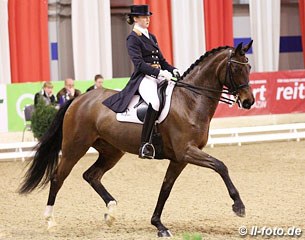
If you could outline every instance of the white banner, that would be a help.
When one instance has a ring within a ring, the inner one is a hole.
[[[10,64],[9,42],[8,21],[8,0],[0,0],[0,83],[11,83]]]
[[[251,35],[253,39],[253,51],[255,66],[255,70],[259,72],[270,71],[278,71],[279,67],[279,55],[280,47],[279,49],[280,37],[280,12],[281,0],[249,0],[250,15],[251,29]]]
[[[202,0],[194,0],[190,1],[180,0],[171,0],[172,25],[173,43],[173,48],[174,66],[178,68],[181,72],[181,73],[188,69],[189,66],[197,60],[200,56],[204,54],[206,50],[205,43],[204,18],[204,8]]]
[[[8,119],[7,106],[7,102],[6,85],[4,84],[0,84],[0,120],[1,118],[0,125],[0,132],[8,132]]]
[[[75,74],[75,79],[94,79],[95,74],[102,74],[104,78],[112,78],[112,55],[110,10],[110,4],[109,0],[102,0],[104,1],[94,0],[87,1],[81,0],[72,0],[72,25],[73,47],[73,54]]]

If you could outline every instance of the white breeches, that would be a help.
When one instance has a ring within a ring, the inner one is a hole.
[[[153,109],[156,111],[159,111],[160,104],[159,99],[157,93],[157,88],[159,80],[154,78],[147,75],[145,75],[145,76],[140,84],[139,89],[138,89],[141,96],[147,104],[151,104]]]

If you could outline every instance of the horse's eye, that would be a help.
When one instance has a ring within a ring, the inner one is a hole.
[[[241,72],[242,70],[242,69],[239,65],[235,64],[237,65],[234,65],[233,71],[237,73],[237,72]]]

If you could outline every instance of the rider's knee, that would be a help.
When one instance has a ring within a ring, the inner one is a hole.
[[[151,104],[152,108],[156,111],[159,111],[160,105],[160,103],[158,102],[151,102]]]

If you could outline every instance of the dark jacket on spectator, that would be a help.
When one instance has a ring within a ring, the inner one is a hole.
[[[55,95],[54,97],[53,93],[51,97],[47,96],[47,95],[44,90],[41,90],[41,91],[35,94],[34,101],[34,105],[36,106],[38,102],[39,99],[41,98],[45,101],[46,105],[55,104]]]

